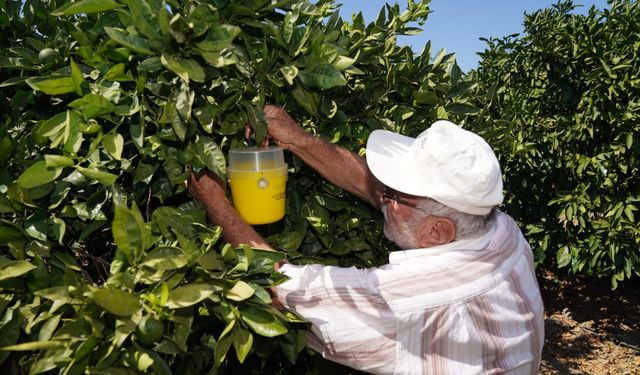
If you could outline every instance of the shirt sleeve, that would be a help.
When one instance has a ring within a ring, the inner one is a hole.
[[[378,363],[387,364],[395,360],[395,319],[391,310],[377,288],[378,283],[375,272],[369,269],[345,268],[316,265],[297,266],[286,263],[279,269],[291,279],[274,288],[275,295],[285,308],[295,312],[312,324],[308,346],[328,359],[362,370],[373,370]]]

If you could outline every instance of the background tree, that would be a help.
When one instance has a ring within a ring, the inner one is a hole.
[[[571,272],[611,278],[612,289],[620,282],[640,273],[640,233],[637,217],[640,181],[638,175],[640,148],[640,60],[637,53],[640,42],[640,5],[633,1],[613,1],[607,10],[589,9],[588,14],[574,14],[575,5],[570,1],[562,1],[552,7],[525,15],[523,34],[487,40],[487,49],[482,53],[480,65],[474,75],[479,82],[478,92],[486,108],[480,121],[473,126],[495,146],[504,170],[507,194],[505,209],[526,227],[526,235],[535,251],[538,262],[542,262],[550,250],[558,267],[569,267]]]

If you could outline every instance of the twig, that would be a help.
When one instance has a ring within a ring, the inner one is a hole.
[[[151,188],[149,188],[148,191],[148,196],[146,204],[146,220],[147,222],[150,221],[150,214],[151,216],[150,210],[151,192]]]
[[[581,330],[585,331],[590,334],[597,336],[608,341],[610,341],[625,347],[627,347],[639,353],[640,353],[640,347],[636,345],[628,343],[621,339],[615,336],[603,333],[598,332],[592,328],[584,327],[580,327]]]

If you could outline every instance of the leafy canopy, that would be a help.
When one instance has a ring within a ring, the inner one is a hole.
[[[637,51],[640,44],[640,4],[632,1],[613,1],[607,10],[590,9],[585,15],[572,13],[575,7],[571,1],[562,1],[552,7],[525,16],[525,33],[498,39],[489,39],[476,75],[480,84],[479,93],[486,94],[484,120],[477,123],[477,130],[493,141],[501,160],[508,193],[506,210],[525,226],[527,237],[541,262],[551,250],[558,267],[568,267],[573,272],[610,278],[613,289],[622,281],[640,274],[640,232],[636,215],[639,207],[640,121],[639,113],[640,103],[640,62]]]
[[[204,210],[185,194],[183,182],[190,172],[206,167],[224,178],[227,151],[232,147],[246,147],[243,126],[251,124],[258,142],[266,136],[266,125],[262,108],[265,103],[282,104],[308,131],[361,154],[369,132],[382,127],[415,135],[435,120],[478,112],[466,95],[473,86],[456,65],[453,55],[432,55],[429,43],[420,55],[396,44],[397,36],[415,34],[428,17],[428,1],[408,1],[405,11],[388,4],[373,23],[366,24],[360,13],[345,22],[332,1],[268,0],[147,0],[48,0],[5,1],[0,4],[0,85],[5,97],[0,103],[0,318],[0,362],[19,364],[25,372],[171,373],[194,374],[206,372],[253,373],[302,372],[325,363],[303,351],[307,326],[298,317],[272,309],[267,288],[284,280],[272,267],[285,254],[292,262],[368,266],[384,264],[390,245],[383,240],[379,214],[321,179],[290,154],[286,220],[259,229],[283,254],[266,253],[246,247],[235,249],[219,241],[220,229],[209,225]]]

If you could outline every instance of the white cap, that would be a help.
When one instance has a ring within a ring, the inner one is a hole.
[[[386,185],[400,192],[421,197],[428,197],[459,211],[476,215],[486,215],[503,200],[503,183],[499,163],[493,151],[486,141],[479,136],[448,121],[437,121],[428,129],[424,131],[415,139],[385,130],[374,130],[367,141],[366,158],[369,168],[376,178]]]

